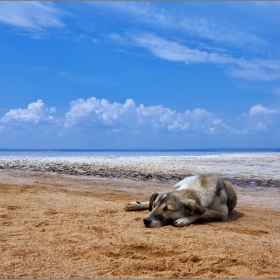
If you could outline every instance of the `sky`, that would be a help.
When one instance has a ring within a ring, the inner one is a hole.
[[[0,7],[0,148],[43,149],[177,149],[234,148],[280,148],[280,2],[124,2],[23,2],[1,2]]]

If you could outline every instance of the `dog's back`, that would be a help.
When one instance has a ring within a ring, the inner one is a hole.
[[[228,212],[231,212],[234,208],[237,202],[237,196],[233,188],[230,183],[222,179],[215,176],[209,176],[198,175],[194,176],[188,177],[177,183],[174,187],[177,191],[186,189],[195,191],[200,200],[200,205],[203,207],[208,207],[211,205],[215,198],[219,197],[222,200],[224,200],[224,203],[227,204]]]

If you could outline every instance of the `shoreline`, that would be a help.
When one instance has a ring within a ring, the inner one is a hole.
[[[0,170],[16,170],[29,171],[52,172],[59,174],[89,176],[97,178],[108,178],[131,179],[143,181],[177,181],[181,180],[185,177],[198,174],[211,174],[220,176],[236,185],[255,187],[269,187],[280,188],[280,154],[270,153],[244,153],[240,154],[232,154],[189,156],[135,156],[131,157],[123,156],[114,156],[68,157],[6,156],[0,156]]]

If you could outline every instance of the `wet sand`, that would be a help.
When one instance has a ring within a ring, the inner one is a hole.
[[[171,226],[155,229],[146,229],[141,221],[148,211],[132,212],[125,212],[123,208],[129,202],[137,199],[146,201],[153,192],[166,190],[172,187],[174,181],[147,180],[149,181],[121,178],[100,178],[89,176],[59,174],[52,172],[41,172],[1,169],[0,174],[0,237],[1,241],[0,266],[0,278],[280,278],[280,242],[279,238],[280,226],[280,189],[276,187],[252,187],[245,185],[235,186],[238,196],[238,204],[226,222],[196,223],[184,228],[178,228]],[[276,172],[258,178],[268,180],[273,174],[273,180],[280,180]],[[238,173],[248,178],[246,174]]]

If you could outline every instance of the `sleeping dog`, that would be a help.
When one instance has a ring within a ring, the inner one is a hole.
[[[235,191],[229,182],[215,176],[196,176],[188,177],[177,183],[172,190],[160,193],[153,193],[149,202],[142,202],[138,201],[129,203],[125,208],[126,211],[143,210],[149,209],[150,213],[143,220],[145,226],[149,228],[155,228],[173,224],[174,226],[181,227],[186,226],[197,220],[226,220],[229,212],[233,210],[237,202],[237,196]]]

